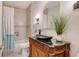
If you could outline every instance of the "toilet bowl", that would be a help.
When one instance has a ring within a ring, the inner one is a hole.
[[[21,49],[22,55],[23,56],[29,56],[29,42],[25,42],[27,43],[22,43],[19,45]]]
[[[16,43],[16,47],[15,48],[17,53],[22,55],[23,56],[29,56],[29,42],[27,41],[28,42],[24,41],[21,41]]]

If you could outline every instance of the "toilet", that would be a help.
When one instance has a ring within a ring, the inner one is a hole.
[[[29,41],[25,42],[27,41],[21,41],[16,43],[16,48],[15,46],[16,52],[19,54],[17,55],[26,56],[28,57],[29,55]]]
[[[22,54],[22,56],[29,56],[29,42],[25,42],[27,43],[21,43],[20,46]]]

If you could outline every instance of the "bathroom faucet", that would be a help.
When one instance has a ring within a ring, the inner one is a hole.
[[[40,29],[38,30],[39,34],[40,36],[42,31],[41,29]]]

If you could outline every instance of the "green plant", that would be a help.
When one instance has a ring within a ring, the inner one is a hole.
[[[65,18],[60,16],[61,17],[56,17],[54,20],[55,32],[56,30],[57,35],[61,35],[65,30],[66,24],[66,19]]]

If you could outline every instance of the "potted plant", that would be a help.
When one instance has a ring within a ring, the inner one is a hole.
[[[66,27],[66,23],[67,23],[65,18],[61,16],[60,17],[56,17],[54,20],[54,24],[56,33],[57,35],[56,40],[58,41],[62,41],[62,35],[65,31]]]

